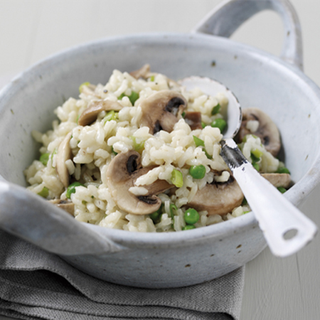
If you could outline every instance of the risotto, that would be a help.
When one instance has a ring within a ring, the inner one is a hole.
[[[197,89],[189,91],[163,74],[150,72],[150,67],[146,65],[131,73],[114,70],[106,85],[85,83],[79,87],[80,94],[78,99],[70,98],[54,111],[58,119],[53,121],[52,129],[44,133],[32,131],[33,138],[41,144],[39,159],[34,161],[25,171],[26,180],[30,185],[28,189],[72,214],[76,220],[111,228],[142,232],[160,232],[179,231],[202,227],[238,217],[250,211],[241,191],[220,154],[220,143],[223,131],[227,124],[222,116],[229,103],[223,94],[209,96]],[[269,117],[256,108],[245,109],[241,130],[237,138],[240,148],[245,156],[261,174],[282,191],[289,187],[291,182],[288,169],[276,157],[280,147],[280,136],[278,130]]]

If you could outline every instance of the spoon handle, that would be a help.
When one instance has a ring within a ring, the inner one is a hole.
[[[256,171],[248,160],[244,157],[234,141],[231,139],[226,139],[222,141],[221,155],[231,170],[258,221],[265,238],[273,254],[280,257],[288,256],[298,251],[313,239],[317,231],[316,225],[300,211],[289,201],[270,183],[265,179]]]

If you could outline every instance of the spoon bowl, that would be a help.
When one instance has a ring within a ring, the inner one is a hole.
[[[259,225],[270,248],[274,255],[281,257],[285,257],[294,253],[301,249],[313,239],[317,232],[316,225],[283,196],[274,186],[261,176],[248,160],[243,155],[233,139],[239,130],[241,125],[242,117],[241,107],[239,102],[234,93],[221,83],[209,78],[195,77],[187,77],[178,82],[188,90],[198,88],[206,94],[215,96],[220,93],[224,94],[229,100],[227,110],[222,110],[222,114],[228,124],[227,130],[223,133],[224,138],[221,142],[221,156],[229,167],[233,174],[258,221]]]
[[[228,108],[222,108],[220,113],[227,122],[227,126],[223,134],[225,138],[232,138],[236,135],[240,128],[242,119],[242,113],[240,104],[236,96],[225,86],[221,83],[215,80],[205,77],[192,76],[192,77],[185,78],[179,81],[180,85],[185,87],[188,91],[194,89],[198,87],[205,93],[212,96],[216,96],[218,94],[222,94],[227,97],[228,101]]]

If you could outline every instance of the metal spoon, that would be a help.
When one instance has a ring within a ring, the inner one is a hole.
[[[241,107],[239,102],[233,93],[222,84],[209,78],[195,77],[191,77],[180,80],[179,84],[183,86],[188,90],[199,88],[206,94],[215,96],[218,93],[224,93],[227,97],[229,101],[227,112],[223,116],[227,119],[228,127],[221,142],[221,155],[236,179],[256,218],[267,242],[273,254],[280,257],[286,257],[296,252],[302,248],[313,239],[317,231],[317,226],[281,194],[274,186],[261,176],[251,164],[243,155],[233,139],[237,133],[241,125]]]

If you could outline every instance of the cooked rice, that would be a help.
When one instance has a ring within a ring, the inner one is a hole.
[[[221,114],[211,115],[211,109],[219,103],[222,108],[227,108],[228,99],[221,94],[214,97],[206,95],[198,89],[188,92],[181,88],[170,86],[167,78],[160,74],[154,74],[154,79],[136,79],[128,73],[115,70],[106,85],[99,84],[95,87],[84,86],[78,99],[70,98],[54,111],[59,120],[53,121],[52,129],[43,134],[36,131],[32,132],[34,139],[41,143],[40,154],[50,153],[47,165],[36,159],[25,171],[26,180],[30,185],[28,189],[38,194],[45,188],[49,189],[46,199],[67,199],[66,191],[56,171],[58,146],[68,133],[72,132],[70,143],[73,158],[66,161],[67,170],[74,180],[82,182],[83,186],[76,187],[76,192],[70,195],[75,207],[74,215],[76,220],[106,227],[138,232],[158,232],[181,231],[186,225],[184,218],[185,205],[193,199],[198,190],[204,188],[207,183],[228,181],[230,174],[227,166],[220,155],[220,141],[222,137],[219,129],[207,126],[203,129],[192,130],[182,117],[176,124],[172,132],[160,131],[154,135],[150,134],[148,127],[140,127],[141,111],[141,101],[159,90],[179,90],[188,102],[187,111],[201,111],[202,122],[209,125],[215,118],[222,118]],[[143,186],[160,179],[170,182],[173,169],[178,169],[183,174],[183,186],[177,189],[174,194],[164,193],[159,195],[162,202],[162,213],[160,221],[153,221],[149,215],[134,215],[120,209],[112,197],[106,181],[106,169],[116,153],[126,152],[134,149],[134,144],[144,143],[141,166],[158,165],[153,169],[136,180],[136,185],[128,190],[136,195],[146,195],[146,190]],[[106,112],[102,111],[93,125],[81,126],[77,124],[79,115],[86,109],[91,102],[98,100],[118,101],[123,107],[118,114],[118,119],[105,121]],[[251,136],[243,146],[243,153],[249,160],[251,150],[257,148],[263,152],[261,164],[263,172],[274,172],[280,163],[263,147],[259,138]],[[224,216],[216,215],[208,216],[207,211],[199,211],[200,219],[194,226],[198,228],[217,223],[240,216],[251,209],[247,206],[239,206]],[[207,172],[203,179],[194,179],[189,173],[189,166],[203,164]],[[139,97],[132,106],[129,98],[133,91],[139,93]],[[195,146],[193,135],[204,141],[204,148]],[[256,128],[256,123],[250,123],[251,128]]]

